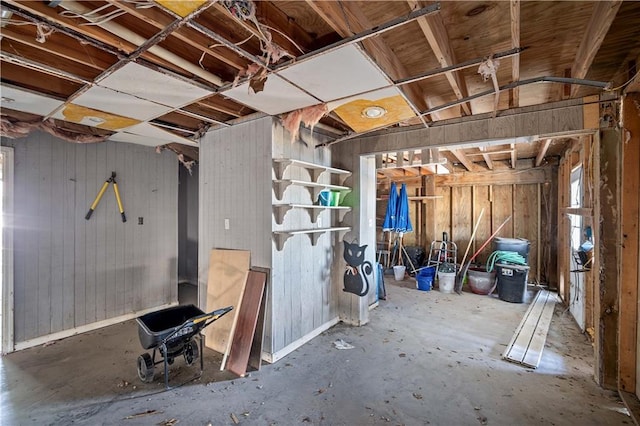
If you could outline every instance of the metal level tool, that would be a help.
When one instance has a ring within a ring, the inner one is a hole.
[[[116,173],[112,171],[111,177],[105,181],[92,204],[88,212],[85,217],[86,220],[89,220],[100,201],[103,195],[111,182],[113,185],[114,191],[119,211],[120,211],[122,222],[126,222],[126,218],[124,210],[120,196],[117,183],[115,179]]]

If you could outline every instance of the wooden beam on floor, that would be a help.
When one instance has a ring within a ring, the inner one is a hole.
[[[635,393],[637,388],[636,377],[638,305],[639,250],[640,242],[639,224],[640,214],[640,93],[632,93],[622,98],[622,114],[623,134],[627,137],[623,144],[622,160],[621,217],[622,239],[620,293],[619,302],[620,315],[619,340],[619,390]]]
[[[571,78],[584,79],[599,49],[622,3],[622,0],[615,0],[613,1],[603,1],[595,2],[591,18],[586,28],[571,70]],[[580,89],[580,85],[573,85],[571,92],[571,97],[575,97]]]

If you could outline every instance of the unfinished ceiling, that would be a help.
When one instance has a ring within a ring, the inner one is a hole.
[[[344,142],[356,135],[394,126],[429,126],[440,120],[485,113],[595,94],[624,84],[636,76],[635,59],[640,53],[640,2],[600,1],[551,2],[541,1],[428,2],[408,1],[169,1],[165,0],[81,1],[2,1],[1,41],[2,133],[9,136],[13,125],[41,122],[71,138],[79,134],[92,136],[91,141],[108,140],[169,147],[195,159],[199,137],[206,129],[233,125],[254,114],[283,116],[300,109],[327,105],[319,126]],[[442,152],[450,164],[459,163],[471,170],[477,161],[491,170],[493,161],[534,159],[539,165],[560,141],[541,141],[533,146],[466,147]]]

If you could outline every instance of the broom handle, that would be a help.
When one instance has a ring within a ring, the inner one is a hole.
[[[496,230],[474,254],[469,260],[470,264],[475,258],[497,234],[507,223],[511,218],[512,216],[510,215]]]
[[[484,212],[484,208],[482,208],[475,225],[471,236],[467,247],[461,263],[464,266],[465,261],[470,249],[472,243],[474,239],[482,217]]]

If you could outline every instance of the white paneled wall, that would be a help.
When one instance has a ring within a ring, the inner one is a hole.
[[[76,144],[65,142],[45,133],[34,133],[23,139],[2,139],[2,144],[15,148],[14,221],[14,276],[15,344],[177,301],[177,202],[178,164],[175,154],[166,151],[158,155],[153,148],[122,143]],[[122,223],[111,184],[89,221],[85,216],[99,189],[113,170],[117,173],[117,180],[128,221]],[[140,216],[143,225],[137,224]]]

